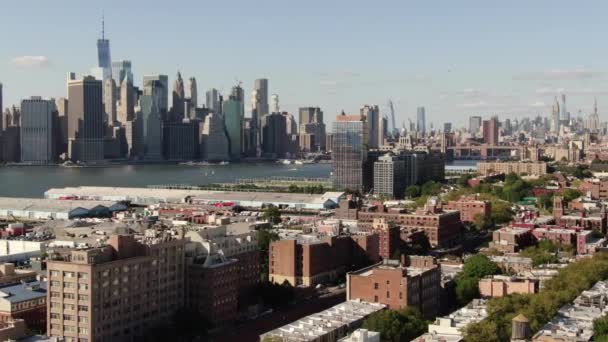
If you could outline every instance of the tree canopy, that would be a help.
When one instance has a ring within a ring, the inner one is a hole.
[[[418,311],[412,308],[407,308],[400,310],[383,310],[372,314],[363,322],[363,328],[380,333],[382,341],[394,342],[409,341],[424,333],[427,328],[427,324]]]
[[[262,218],[266,220],[272,224],[276,224],[281,222],[281,214],[280,209],[273,205],[266,208],[265,208],[263,213]]]

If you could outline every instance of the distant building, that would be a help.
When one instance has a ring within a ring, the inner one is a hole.
[[[380,113],[379,107],[376,105],[372,106],[366,105],[360,109],[361,115],[366,118],[367,123],[367,127],[369,131],[368,136],[368,147],[371,149],[377,149],[383,145],[384,141],[384,129],[382,123],[382,117]]]
[[[120,98],[118,107],[117,112],[117,119],[121,124],[125,125],[128,121],[132,121],[134,118],[134,104],[135,98],[133,86],[132,81],[129,81],[128,77],[125,77],[120,85]]]
[[[167,113],[169,109],[168,102],[168,93],[169,89],[168,76],[156,74],[157,75],[145,75],[143,78],[143,95],[151,95],[158,99],[158,105],[159,109],[163,116]]]
[[[180,121],[176,122],[168,122],[163,125],[163,141],[165,158],[169,160],[178,161],[189,161],[199,159],[201,145],[200,140],[200,129],[199,122],[195,121]]]
[[[189,90],[190,103],[193,108],[197,108],[198,106],[198,96],[197,83],[195,77],[190,77],[188,83],[188,92]]]
[[[118,91],[116,83],[114,79],[110,78],[105,80],[104,87],[104,102],[105,116],[105,120],[108,126],[112,126],[116,122],[118,121],[117,110],[117,105]]]
[[[452,129],[452,123],[448,122],[447,122],[445,123],[444,124],[443,133],[451,133]]]
[[[493,117],[489,120],[483,120],[483,139],[484,143],[491,145],[498,145],[499,138],[499,134],[498,125],[499,125],[497,117]]]
[[[143,152],[144,159],[151,160],[159,160],[163,159],[163,134],[162,113],[159,106],[162,100],[152,95],[142,95],[140,98],[141,123],[142,133]],[[153,81],[153,83],[162,86],[159,82]],[[155,87],[153,84],[151,87]]]
[[[339,342],[380,342],[380,332],[371,331],[361,328],[354,331],[350,336],[340,339]]]
[[[409,307],[415,308],[427,318],[434,318],[440,305],[438,301],[441,290],[441,272],[433,257],[408,256],[403,263],[398,260],[384,260],[378,264],[347,274],[347,300],[359,299],[368,302],[385,304],[389,309],[397,310]]]
[[[508,174],[513,173],[520,175],[526,175],[541,176],[547,174],[547,164],[544,162],[477,162],[477,172],[485,176],[498,173]]]
[[[54,101],[50,100],[45,100],[40,97],[32,97],[21,102],[21,130],[20,134],[21,160],[22,162],[38,164],[46,164],[55,161],[56,157],[56,147],[55,149],[57,126],[57,113]]]
[[[230,160],[229,141],[226,132],[223,116],[221,113],[217,113],[211,112],[206,116],[202,133],[203,159],[211,161],[225,161]]]
[[[126,79],[132,83],[134,79],[133,80],[132,68],[132,64],[130,60],[122,60],[120,61],[116,61],[112,62],[112,77],[115,81],[117,85],[122,85],[123,81]]]
[[[287,132],[287,124],[286,117],[278,112],[265,115],[261,118],[262,141],[261,144],[262,151],[264,155],[273,158],[283,158],[288,151],[289,153],[289,143]]]
[[[321,109],[317,107],[303,107],[299,109],[299,144],[302,151],[312,152],[321,151],[325,151],[326,147],[326,127],[323,120],[323,113]]]
[[[428,332],[412,340],[412,342],[459,342],[464,341],[465,328],[469,325],[482,321],[488,316],[487,307],[488,300],[484,299],[474,299],[465,306],[458,310],[449,314],[448,316],[441,317],[437,317],[434,322],[428,325]]]
[[[368,135],[369,133],[366,120],[364,116],[358,115],[347,116],[344,114],[336,116],[336,120],[333,124],[332,141],[333,184],[335,189],[347,189],[365,191],[369,189],[373,180],[371,179],[372,168],[368,161]]]
[[[206,107],[211,111],[216,113],[220,113],[219,93],[217,89],[213,88],[206,92]]]
[[[242,142],[244,114],[243,109],[243,103],[235,97],[231,95],[229,99],[224,102],[223,107],[225,126],[229,144],[229,151],[230,159],[236,160],[240,159],[243,146]]]
[[[104,159],[104,130],[105,126],[103,120],[104,113],[102,95],[102,83],[89,75],[80,80],[72,80],[68,81],[68,97],[69,101],[68,114],[68,156],[73,161],[80,161],[84,162],[93,161],[98,161]]]
[[[184,83],[180,72],[178,72],[176,79],[174,83],[172,95],[172,106],[169,121],[176,122],[181,122],[185,117],[184,109],[185,103],[185,96]]]
[[[426,132],[426,121],[425,108],[423,107],[419,107],[417,108],[417,112],[416,131],[417,131],[423,134]]]

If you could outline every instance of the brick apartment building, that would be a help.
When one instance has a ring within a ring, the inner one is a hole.
[[[408,307],[416,307],[427,319],[435,316],[439,307],[439,300],[441,292],[441,270],[432,257],[409,256],[401,260],[383,260],[382,262],[347,274],[347,300],[361,299],[368,302],[385,304],[390,309],[396,310]]]
[[[536,240],[532,234],[533,224],[532,227],[517,227],[507,226],[495,231],[492,233],[493,239],[489,244],[489,248],[497,250],[504,253],[517,253],[525,248],[534,244]]]
[[[398,248],[401,242],[400,229],[397,225],[392,222],[388,222],[383,218],[374,219],[372,224],[372,228],[374,233],[378,234],[379,238],[379,253],[381,258],[386,259],[390,259]]]
[[[563,227],[579,227],[590,230],[595,230],[599,232],[606,233],[608,224],[608,211],[605,205],[602,205],[599,211],[589,212],[584,208],[582,210],[566,212],[565,206],[561,197],[557,196],[554,197],[553,210],[553,214],[556,224]]]
[[[271,243],[269,251],[269,281],[280,284],[286,281],[293,286],[314,286],[321,283],[335,280],[340,275],[358,266],[359,267],[379,260],[378,234],[350,235],[320,237],[304,235],[294,239],[279,240]]]
[[[185,237],[189,239],[186,246],[187,265],[186,300],[189,307],[196,309],[211,322],[217,325],[228,323],[238,317],[238,306],[245,307],[260,279],[260,270],[259,249],[256,231],[239,234],[227,234],[227,226],[206,226],[193,229],[187,232]]]
[[[477,169],[478,173],[484,176],[499,173],[507,174],[514,173],[520,175],[530,175],[541,176],[547,174],[547,164],[544,162],[521,162],[516,161],[512,162],[481,162],[477,163]]]
[[[398,225],[403,233],[410,234],[414,232],[421,231],[425,234],[433,248],[451,246],[457,244],[460,240],[460,234],[462,226],[459,211],[449,211],[443,210],[441,202],[436,198],[430,198],[427,202],[424,207],[418,209],[414,212],[409,212],[403,208],[393,208],[387,209],[382,205],[371,206],[366,208],[358,213],[359,221],[359,227],[364,230],[372,230],[373,219],[383,218],[388,222],[392,222]]]
[[[46,282],[36,281],[25,282],[6,286],[0,288],[0,321],[4,323],[20,319],[24,320],[28,328],[42,331],[46,330],[47,295]]]
[[[597,200],[604,200],[608,199],[608,178],[600,178],[598,179],[593,179],[587,180],[583,182],[579,185],[579,190],[584,193],[590,193],[592,199]]]
[[[141,337],[160,322],[170,320],[177,309],[183,307],[184,294],[185,260],[183,235],[168,231],[160,232],[148,229],[143,236],[123,235],[112,235],[106,246],[80,250],[74,250],[64,258],[51,257],[47,264],[49,278],[47,302],[47,335],[54,337],[64,336],[67,341],[131,341]]]
[[[455,201],[449,201],[447,205],[443,207],[447,210],[456,210],[460,212],[460,219],[462,222],[466,222],[470,223],[474,222],[475,216],[480,214],[488,218],[491,216],[491,202],[484,200],[480,200],[477,195],[472,195],[470,196],[463,196],[459,199]]]
[[[539,292],[539,281],[536,279],[528,279],[500,275],[496,276],[490,276],[479,280],[479,289],[481,297],[503,297],[512,294],[533,294]]]

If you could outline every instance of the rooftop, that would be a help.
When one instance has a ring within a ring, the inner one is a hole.
[[[0,288],[0,300],[4,300],[13,303],[17,303],[34,299],[46,297],[47,289],[47,283],[43,281],[33,281],[31,282],[26,282],[8,286]]]
[[[20,198],[0,197],[0,210],[6,209],[10,210],[27,211],[56,212],[68,212],[78,207],[89,208],[89,209],[101,205],[108,207],[115,203],[111,201],[87,200],[67,200],[47,199],[25,198]]]
[[[373,313],[384,309],[385,305],[377,303],[372,303],[356,300],[352,300],[337,305],[324,311],[308,316],[268,332],[262,335],[264,337],[278,337],[290,341],[296,342],[313,341],[331,332],[352,324],[365,318]]]

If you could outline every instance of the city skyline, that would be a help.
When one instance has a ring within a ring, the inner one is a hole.
[[[1,33],[11,44],[0,51],[0,73],[4,87],[4,107],[10,106],[34,95],[59,98],[65,95],[65,72],[87,74],[97,63],[96,41],[101,37],[101,12],[105,13],[105,38],[109,39],[113,61],[132,60],[134,83],[141,87],[143,75],[156,74],[174,75],[178,70],[197,79],[199,99],[207,89],[216,88],[226,96],[239,79],[248,95],[256,78],[269,78],[269,93],[281,95],[281,108],[295,115],[299,107],[319,106],[327,113],[328,125],[341,110],[355,114],[363,104],[378,104],[383,115],[387,113],[387,102],[390,97],[395,103],[398,127],[416,117],[416,107],[425,106],[427,126],[441,127],[443,122],[450,121],[457,127],[465,125],[470,115],[488,116],[498,114],[502,119],[533,115],[550,116],[554,96],[564,93],[568,96],[568,110],[576,115],[580,107],[585,115],[593,110],[593,97],[597,96],[601,113],[602,104],[608,102],[607,77],[601,58],[604,48],[596,44],[605,25],[599,20],[592,20],[607,6],[599,3],[593,11],[570,4],[540,2],[521,11],[517,3],[503,4],[503,8],[491,9],[476,0],[440,8],[392,3],[385,9],[351,2],[347,8],[339,3],[324,4],[322,14],[314,6],[287,8],[284,4],[269,1],[255,6],[242,2],[233,19],[234,25],[220,25],[228,16],[223,4],[182,3],[192,10],[179,16],[169,14],[168,7],[174,5],[160,3],[142,8],[142,1],[114,6],[115,1],[108,1],[96,12],[75,1],[65,8],[56,8],[41,1],[24,1],[6,6],[9,11],[27,10],[34,19],[26,30],[10,30],[20,25],[16,18],[8,17],[0,23]],[[150,26],[142,23],[161,19],[179,30],[162,29],[165,25]],[[362,29],[361,23],[368,19],[370,10],[381,18]],[[245,115],[250,116],[250,98],[246,95]],[[378,61],[371,60],[365,51],[377,52]],[[134,10],[141,12],[142,19],[128,14]],[[269,22],[254,20],[261,16],[272,18]],[[68,25],[52,24],[63,20],[71,19]],[[202,35],[205,39],[204,48],[198,45]],[[585,24],[583,30],[568,30]],[[206,50],[208,46],[216,46],[213,53]],[[132,45],[134,35],[138,44]],[[247,30],[255,24],[256,30]]]

